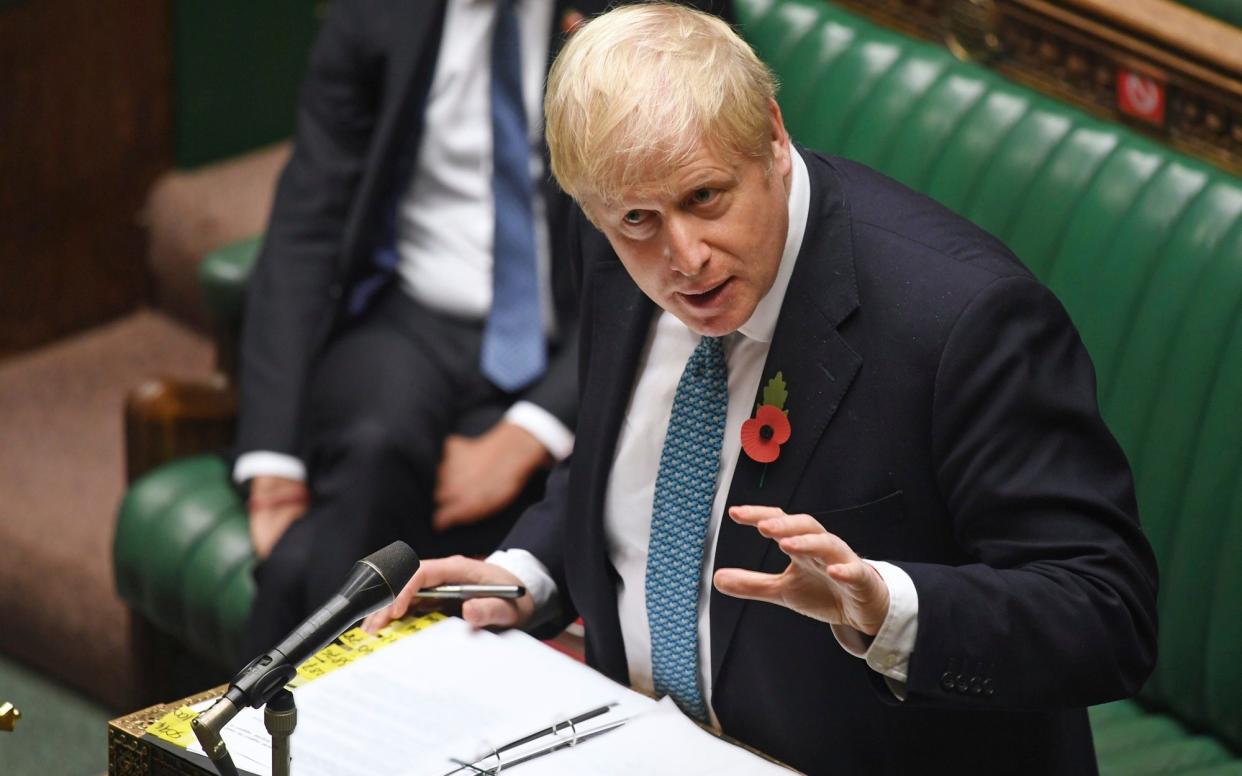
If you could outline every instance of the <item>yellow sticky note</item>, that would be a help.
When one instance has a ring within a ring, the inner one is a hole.
[[[199,715],[187,706],[182,706],[166,714],[154,723],[148,726],[145,732],[155,736],[169,743],[183,748],[187,747],[194,737],[191,727],[191,721]]]

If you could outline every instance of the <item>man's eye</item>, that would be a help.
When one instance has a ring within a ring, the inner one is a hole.
[[[716,192],[714,189],[702,188],[694,191],[691,196],[691,200],[696,204],[706,204],[714,199]]]
[[[639,210],[631,210],[624,215],[623,219],[626,224],[633,225],[637,225],[641,224],[644,218],[644,212]]]

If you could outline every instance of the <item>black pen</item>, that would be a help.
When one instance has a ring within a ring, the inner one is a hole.
[[[506,599],[514,599],[521,598],[526,592],[524,587],[516,585],[463,584],[454,584],[419,589],[419,598],[436,599],[451,599],[460,600],[487,597],[492,597]]]

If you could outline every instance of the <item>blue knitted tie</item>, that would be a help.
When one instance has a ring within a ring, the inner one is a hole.
[[[513,0],[498,0],[492,49],[491,110],[494,149],[493,186],[495,205],[495,224],[492,305],[484,329],[481,356],[481,372],[498,387],[513,393],[541,377],[546,367],[546,352],[540,313],[533,210],[534,190],[530,167],[531,151],[521,87],[520,31]]]
[[[679,382],[661,455],[654,496],[645,586],[646,604],[651,637],[653,679],[657,695],[669,695],[685,713],[705,722],[709,719],[699,680],[697,612],[705,535],[715,494],[721,446],[727,410],[727,372],[721,339],[704,336],[687,362]]]

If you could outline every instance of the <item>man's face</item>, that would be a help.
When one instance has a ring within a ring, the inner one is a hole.
[[[696,156],[660,186],[625,194],[616,206],[583,203],[639,287],[650,298],[698,334],[718,337],[735,331],[748,320],[773,283],[783,251],[788,225],[788,183],[791,166],[790,147],[777,109],[773,106],[773,161],[769,172],[766,161],[721,159],[705,144]]]

